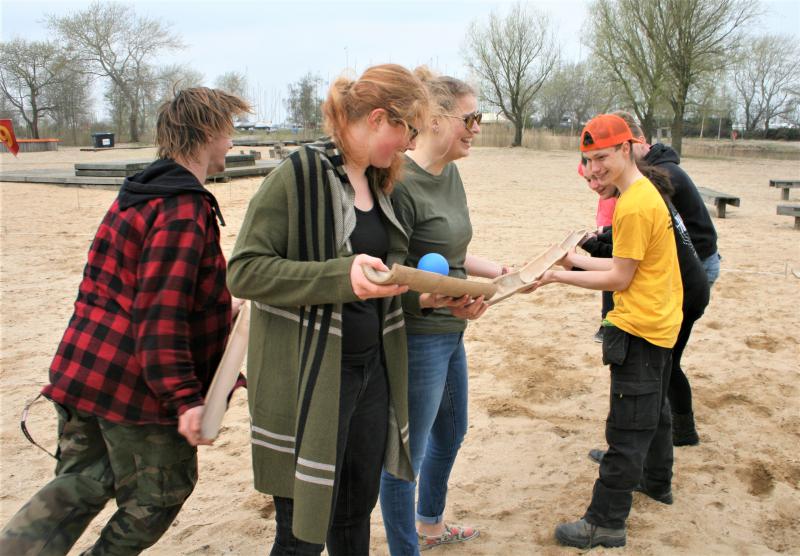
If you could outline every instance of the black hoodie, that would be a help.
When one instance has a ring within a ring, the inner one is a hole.
[[[681,217],[687,229],[693,245],[700,259],[704,260],[717,252],[717,234],[709,213],[693,181],[684,170],[679,167],[680,157],[678,153],[670,147],[658,143],[653,145],[644,160],[647,164],[659,167],[668,173],[675,192],[671,200]]]
[[[181,194],[190,193],[201,194],[209,200],[221,226],[226,226],[217,201],[212,193],[203,187],[191,172],[171,159],[159,159],[142,171],[124,180],[118,195],[120,209],[124,210],[143,202],[158,198],[170,197]]]

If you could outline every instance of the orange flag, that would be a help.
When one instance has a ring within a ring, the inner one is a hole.
[[[13,125],[10,119],[0,119],[0,140],[16,158],[19,151],[19,147],[13,129]]]

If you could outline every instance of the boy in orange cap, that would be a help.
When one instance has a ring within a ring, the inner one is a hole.
[[[585,272],[547,271],[537,285],[559,282],[589,289],[614,291],[615,308],[604,319],[603,362],[611,367],[610,411],[606,423],[607,452],[601,461],[599,477],[595,483],[592,500],[583,518],[575,522],[560,524],[554,533],[561,544],[589,548],[599,545],[610,547],[624,546],[626,542],[625,522],[632,504],[632,491],[637,490],[662,503],[672,504],[671,483],[673,462],[670,409],[667,399],[671,354],[682,320],[681,308],[683,293],[672,221],[666,202],[649,178],[662,179],[657,170],[637,166],[632,150],[636,139],[623,119],[615,115],[603,114],[589,121],[581,134],[581,149],[598,184],[596,191],[603,199],[620,192],[613,218],[613,259],[597,259],[570,253],[561,261],[564,268],[581,267]]]

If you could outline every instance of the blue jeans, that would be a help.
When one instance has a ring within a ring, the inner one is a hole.
[[[416,516],[414,511],[415,483],[398,479],[384,470],[381,478],[380,503],[391,556],[418,555],[418,543],[415,519],[427,523],[438,523],[442,521],[446,502],[448,479],[457,454],[467,430],[467,414],[468,386],[467,365],[462,333],[408,335],[409,371],[409,438],[413,469],[419,483],[419,493]]]
[[[712,286],[719,276],[720,272],[720,265],[721,257],[718,251],[705,259],[702,260],[702,264],[706,273],[708,278],[709,286]]]

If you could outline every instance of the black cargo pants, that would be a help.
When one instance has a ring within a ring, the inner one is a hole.
[[[601,527],[622,528],[631,509],[633,488],[641,482],[647,491],[659,495],[671,490],[673,455],[671,431],[671,413],[667,397],[671,368],[671,349],[657,346],[615,327],[605,327],[603,349],[603,363],[610,365],[611,377],[610,409],[606,423],[606,435],[608,449],[600,464],[599,477],[595,483],[592,500],[584,517],[587,522]]]

